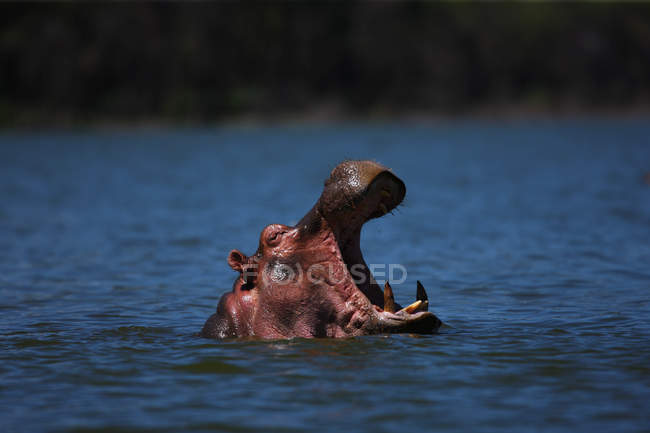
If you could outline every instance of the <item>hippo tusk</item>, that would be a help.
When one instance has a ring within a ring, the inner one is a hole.
[[[416,312],[420,307],[423,303],[422,301],[418,300],[417,301],[404,308],[398,312],[405,312],[409,314],[412,314]]]
[[[384,289],[384,306],[383,310],[391,313],[395,313],[396,309],[393,292],[390,284],[386,281]]]
[[[416,312],[424,311],[428,311],[428,307],[429,305],[428,301],[428,297],[424,288],[420,281],[417,281],[416,301],[404,308],[397,313],[404,312],[409,314],[413,314]]]
[[[424,302],[428,302],[428,297],[426,292],[423,286],[419,280],[417,282],[417,287],[416,300],[420,300]]]

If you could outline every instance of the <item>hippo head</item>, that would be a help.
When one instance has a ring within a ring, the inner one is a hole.
[[[262,230],[257,251],[249,257],[237,250],[230,251],[227,263],[240,274],[234,283],[232,291],[222,296],[215,313],[205,323],[201,335],[214,338],[253,336],[264,338],[321,337],[339,337],[390,332],[431,333],[437,331],[442,322],[428,310],[427,295],[418,281],[417,301],[404,309],[395,303],[390,285],[386,283],[383,293],[373,278],[363,258],[360,247],[360,233],[364,223],[389,212],[401,203],[405,195],[405,184],[387,168],[373,161],[345,161],[334,168],[326,182],[320,199],[295,227],[273,223]]]

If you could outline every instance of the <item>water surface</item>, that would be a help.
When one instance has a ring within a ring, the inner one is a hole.
[[[0,137],[0,401],[3,431],[137,431],[392,431],[585,431],[650,431],[650,190],[641,178],[650,168],[650,123],[644,120],[577,119],[560,121],[451,122],[429,125],[349,125],[77,132],[3,133]],[[273,222],[293,224],[314,204],[331,167],[344,158],[374,159],[392,167],[407,185],[406,201],[394,214],[366,224],[361,245],[368,263],[401,263],[409,271],[405,283],[393,286],[398,303],[412,302],[418,278],[427,287],[432,310],[449,325],[433,336],[390,335],[337,340],[213,341],[194,337],[236,276],[224,260],[232,247],[252,254],[263,226]]]

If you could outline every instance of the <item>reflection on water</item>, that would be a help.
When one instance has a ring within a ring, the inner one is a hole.
[[[650,296],[650,190],[641,177],[650,167],[650,128],[645,120],[594,120],[507,123],[463,122],[424,126],[347,125],[314,127],[70,133],[6,133],[0,137],[0,320],[3,423],[6,431],[320,431],[339,427],[372,432],[419,429],[447,431],[639,431],[649,428],[650,374]],[[407,198],[394,215],[367,224],[361,244],[368,263],[401,263],[409,271],[405,284],[393,285],[398,303],[412,301],[417,278],[427,286],[432,309],[447,325],[435,336],[388,335],[339,340],[211,341],[194,337],[235,276],[224,260],[230,248],[253,252],[262,228],[272,222],[294,224],[315,202],[329,169],[343,158],[372,158],[392,167],[407,185]]]

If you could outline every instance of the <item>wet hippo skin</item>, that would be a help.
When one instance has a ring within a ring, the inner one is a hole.
[[[214,314],[205,323],[200,335],[211,338],[252,337],[275,339],[299,337],[341,337],[383,333],[434,333],[442,322],[428,310],[428,298],[422,286],[418,281],[415,303],[403,308],[394,301],[392,289],[386,282],[383,292],[373,278],[364,260],[360,247],[360,234],[364,223],[371,219],[383,216],[401,203],[406,193],[405,185],[391,170],[373,161],[344,161],[333,169],[316,204],[294,227],[273,223],[262,230],[257,251],[250,257],[237,250],[230,251],[227,263],[239,274],[234,283],[232,291],[223,295]]]

